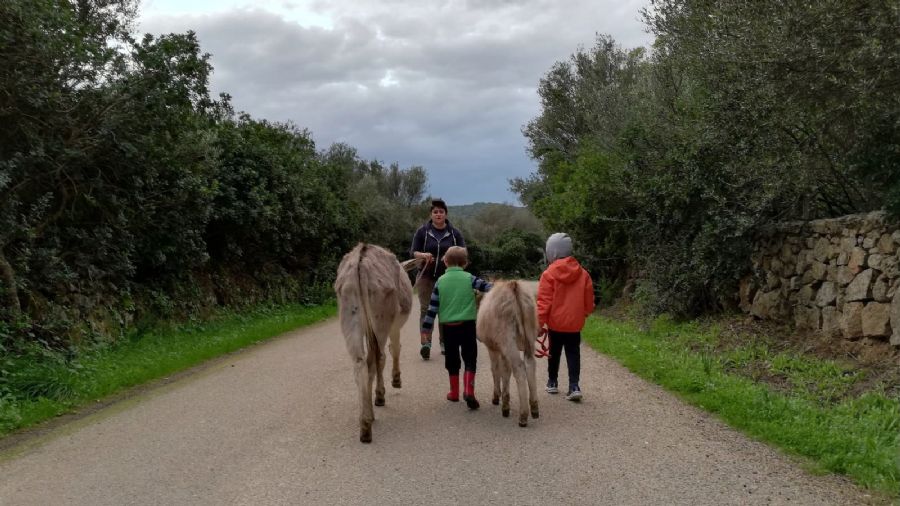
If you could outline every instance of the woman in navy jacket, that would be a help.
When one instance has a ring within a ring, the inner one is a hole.
[[[452,246],[466,247],[465,241],[461,233],[451,225],[447,218],[447,207],[444,201],[439,199],[433,199],[431,203],[431,219],[419,228],[415,233],[410,250],[411,257],[424,260],[424,266],[420,269],[415,286],[420,304],[420,325],[425,316],[435,282],[444,272],[446,268],[442,260],[445,252]],[[423,337],[420,352],[423,359],[427,361],[430,357],[431,342],[430,338]],[[443,330],[439,324],[438,331],[441,353],[444,354]]]

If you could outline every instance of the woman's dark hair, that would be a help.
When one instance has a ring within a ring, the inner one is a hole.
[[[444,209],[445,213],[449,211],[448,210],[447,206],[443,200],[438,198],[439,199],[432,199],[431,203],[431,207],[430,210],[434,210],[435,208],[439,208]]]

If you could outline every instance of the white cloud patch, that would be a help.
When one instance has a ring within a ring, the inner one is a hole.
[[[515,201],[508,191],[508,178],[529,175],[535,164],[527,158],[521,127],[539,112],[538,81],[554,62],[566,59],[578,46],[591,47],[597,33],[609,33],[625,48],[648,44],[650,40],[637,18],[644,1],[554,0],[381,0],[377,2],[317,1],[274,1],[225,7],[220,2],[215,12],[184,10],[190,2],[181,0],[182,10],[168,15],[164,4],[147,10],[139,29],[152,33],[196,31],[204,51],[212,54],[212,90],[231,93],[235,107],[259,118],[293,122],[310,130],[320,149],[341,141],[356,147],[363,158],[427,167],[431,192],[456,205],[478,201]]]

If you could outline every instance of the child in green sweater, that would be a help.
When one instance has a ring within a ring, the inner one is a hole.
[[[450,381],[450,391],[447,395],[448,401],[459,402],[459,372],[462,360],[465,366],[463,397],[470,409],[479,409],[479,404],[475,397],[474,385],[477,359],[476,322],[477,310],[473,288],[486,293],[493,285],[465,271],[468,262],[466,248],[452,246],[446,252],[443,259],[447,267],[445,274],[440,277],[435,284],[427,311],[422,323],[421,332],[424,342],[430,342],[436,316],[444,328],[445,356],[445,366],[448,372]]]

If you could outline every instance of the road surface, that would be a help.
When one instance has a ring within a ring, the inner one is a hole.
[[[808,475],[797,462],[724,426],[716,419],[636,377],[610,359],[582,347],[582,403],[575,404],[540,391],[540,418],[519,429],[515,417],[501,418],[499,407],[490,405],[491,381],[487,352],[480,346],[476,392],[483,405],[478,412],[445,400],[447,381],[440,354],[425,362],[419,357],[415,311],[402,334],[402,389],[391,389],[388,363],[386,407],[376,407],[372,445],[358,442],[358,409],[352,372],[336,319],[290,333],[219,360],[173,382],[147,391],[6,449],[0,460],[0,505],[246,505],[365,504],[444,505],[511,504],[707,505],[741,504],[840,505],[868,503],[869,497],[839,477]],[[546,360],[538,360],[538,383],[546,383]],[[517,396],[511,395],[513,416],[517,409]]]

